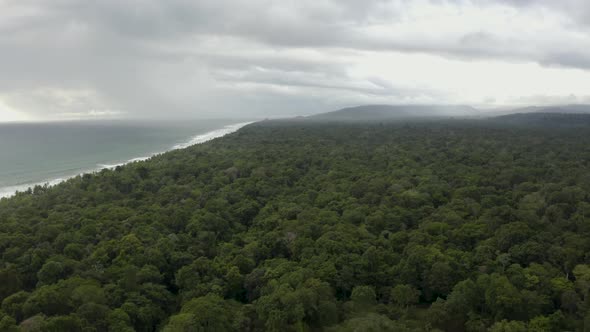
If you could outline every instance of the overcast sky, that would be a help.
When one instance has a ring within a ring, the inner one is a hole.
[[[99,0],[0,0],[0,121],[117,117],[205,117],[302,115],[369,103],[456,103],[482,106],[570,103],[590,103],[590,1],[584,0],[411,0],[283,0]]]

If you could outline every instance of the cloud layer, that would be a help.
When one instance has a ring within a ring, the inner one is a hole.
[[[259,0],[128,0],[81,1],[77,0],[0,0],[0,106],[0,120],[14,118],[16,113],[23,117],[41,119],[126,116],[135,117],[163,117],[279,116],[310,113],[363,103],[460,103],[483,104],[547,103],[554,101],[587,102],[590,79],[590,4],[584,0],[513,0],[482,1],[454,0],[309,0],[287,1]]]

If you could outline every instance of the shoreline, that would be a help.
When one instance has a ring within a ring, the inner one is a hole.
[[[12,197],[18,192],[23,192],[38,185],[51,187],[83,174],[91,174],[96,173],[104,169],[113,169],[118,166],[122,166],[130,163],[147,160],[155,156],[171,151],[186,148],[197,144],[201,144],[214,139],[219,138],[237,131],[241,128],[247,125],[256,122],[254,121],[227,125],[221,128],[217,129],[190,137],[188,141],[176,144],[164,151],[152,153],[147,156],[132,158],[124,162],[113,164],[97,164],[98,167],[68,176],[61,177],[53,179],[49,179],[39,182],[29,183],[3,187],[0,188],[0,199]]]

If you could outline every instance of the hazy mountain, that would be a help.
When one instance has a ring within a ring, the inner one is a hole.
[[[525,126],[546,127],[583,127],[590,126],[590,114],[564,112],[565,109],[553,108],[554,111],[562,110],[562,112],[554,112],[550,113],[542,112],[518,113],[499,116],[490,119],[490,121],[501,124]]]
[[[451,117],[488,119],[492,122],[511,125],[520,125],[550,127],[571,127],[590,126],[590,105],[565,105],[543,106],[532,106],[495,112],[483,113],[479,110],[470,106],[462,105],[362,105],[300,118],[300,120],[329,121],[343,121],[348,122],[410,120],[433,118],[447,118]]]
[[[307,117],[308,119],[319,120],[344,121],[375,121],[416,118],[435,117],[469,116],[477,112],[473,107],[460,105],[365,105],[354,107],[346,108],[339,110],[315,115]]]
[[[531,113],[538,113],[571,114],[590,114],[590,105],[580,104],[571,104],[567,105],[561,105],[539,106],[531,106],[490,111],[483,114],[488,117],[493,116],[498,116],[514,114]]]
[[[564,114],[568,113],[577,114],[583,114],[590,113],[590,105],[586,105],[580,104],[575,105],[565,105],[543,106],[533,106],[515,110],[514,109],[513,113],[559,113]]]

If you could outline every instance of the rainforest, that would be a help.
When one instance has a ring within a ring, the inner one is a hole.
[[[5,331],[532,331],[582,331],[590,325],[590,129],[587,115],[556,127],[563,115],[556,115],[547,121],[496,121],[480,120],[314,121],[307,119],[260,121],[219,139],[92,174],[81,175],[53,187],[39,186],[0,201],[0,330]]]

